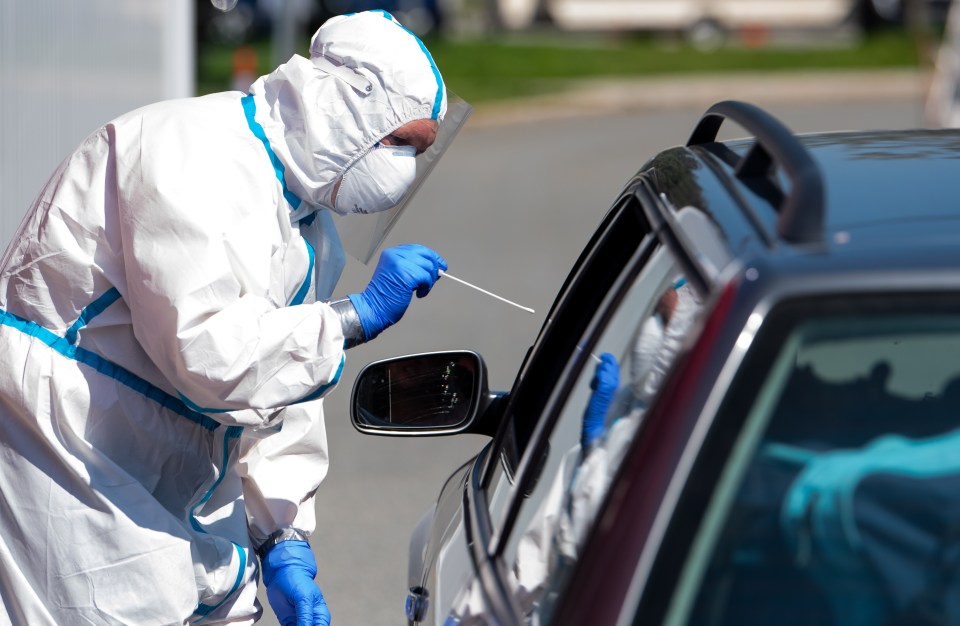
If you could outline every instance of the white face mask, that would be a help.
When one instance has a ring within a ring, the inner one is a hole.
[[[336,197],[334,209],[338,214],[359,213],[363,214],[380,212],[396,206],[404,196],[414,182],[416,173],[416,149],[412,146],[390,146],[379,143],[349,168],[343,175]]]

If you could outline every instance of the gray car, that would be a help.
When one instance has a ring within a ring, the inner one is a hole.
[[[489,434],[489,444],[448,479],[435,504],[412,534],[407,624],[592,625],[910,625],[960,623],[960,210],[954,189],[960,177],[960,132],[949,130],[852,132],[796,136],[768,112],[742,102],[722,102],[707,111],[685,145],[655,155],[629,180],[569,274],[510,391],[490,391],[480,353],[465,351],[411,355],[370,364],[357,378],[352,397],[352,421],[364,433],[394,436]],[[746,139],[717,140],[722,125],[739,127]]]

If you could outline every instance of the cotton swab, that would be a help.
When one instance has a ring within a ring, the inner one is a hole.
[[[534,309],[523,306],[492,293],[468,282],[454,276],[440,269],[438,273],[440,277],[446,277],[494,298],[502,301],[515,307],[519,308],[532,314],[535,313]]]

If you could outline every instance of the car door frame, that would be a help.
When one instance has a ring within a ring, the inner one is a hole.
[[[664,200],[658,200],[643,175],[630,181],[610,210],[566,280],[535,345],[524,362],[505,411],[501,427],[484,457],[475,464],[464,493],[464,523],[474,567],[492,622],[505,626],[520,626],[521,616],[508,583],[508,565],[503,559],[506,544],[532,482],[537,479],[536,459],[543,454],[553,427],[575,382],[589,362],[591,347],[598,339],[607,321],[657,248],[658,242],[670,250],[693,284],[705,292],[710,281],[703,268],[695,263],[668,222],[673,207],[664,207]],[[541,394],[537,420],[513,477],[513,492],[499,528],[491,518],[487,490],[492,480],[516,412],[524,408],[524,392]],[[612,247],[623,256],[617,270],[611,278],[606,256]],[[616,248],[624,242],[623,226],[632,223],[643,230],[625,239],[634,242],[621,250]],[[550,394],[543,394],[545,384],[551,387]],[[596,280],[598,276],[608,275],[606,282]],[[576,349],[583,336],[588,340]],[[593,307],[584,307],[586,299]]]

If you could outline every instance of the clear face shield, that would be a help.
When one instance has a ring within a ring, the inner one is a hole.
[[[330,211],[344,251],[365,264],[369,262],[403,212],[463,126],[472,111],[472,106],[448,90],[447,95],[447,112],[439,126],[434,143],[422,153],[415,156],[415,174],[412,182],[397,202],[391,207],[381,211],[360,213],[352,212],[341,214]]]

